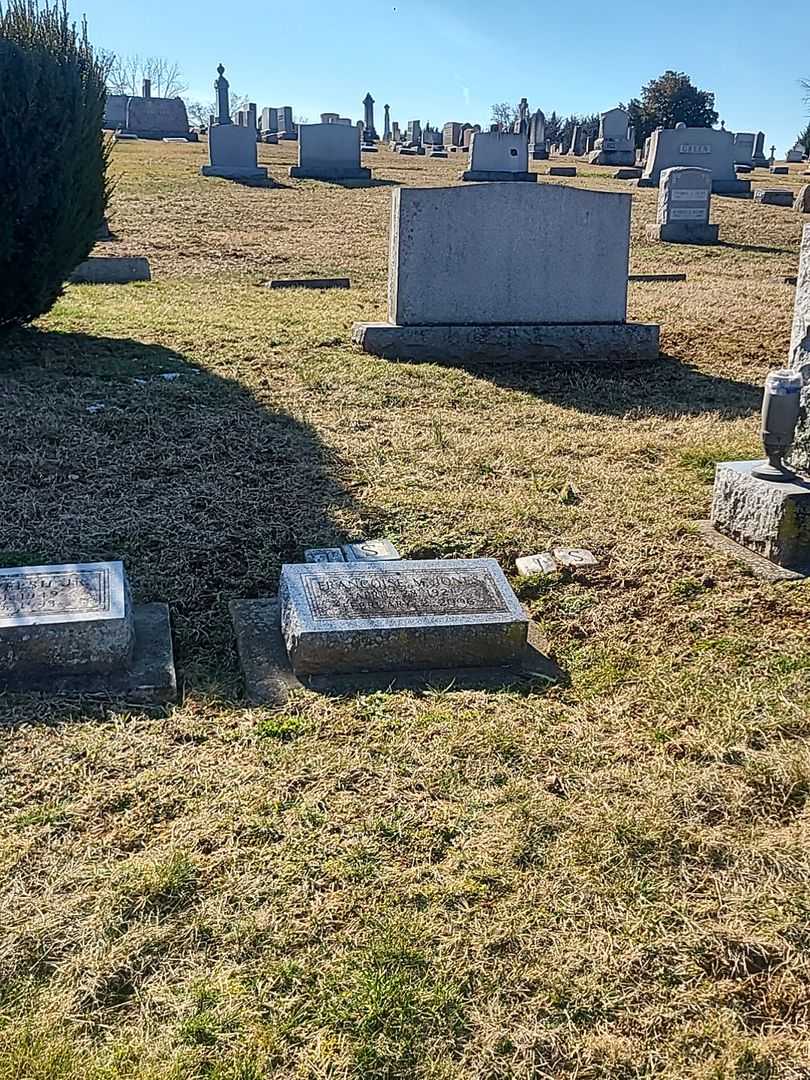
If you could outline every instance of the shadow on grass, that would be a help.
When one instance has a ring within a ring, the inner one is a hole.
[[[242,384],[214,375],[167,348],[130,340],[30,330],[17,331],[3,338],[4,436],[0,451],[6,498],[0,541],[0,566],[124,559],[137,602],[169,602],[175,627],[178,666],[190,683],[207,684],[221,676],[232,686],[235,672],[228,600],[268,596],[276,591],[282,562],[300,561],[304,546],[331,546],[349,540],[337,523],[339,516],[361,535],[374,534],[376,524],[361,512],[341,481],[343,466],[310,426],[260,399]]]
[[[697,415],[708,412],[716,412],[726,419],[749,416],[761,407],[762,389],[755,384],[704,374],[675,357],[662,353],[658,360],[645,362],[605,363],[553,363],[513,365],[463,365],[464,370],[497,386],[533,394],[545,401],[596,415]]]
[[[776,254],[787,255],[795,255],[795,252],[790,249],[780,247],[735,243],[721,240],[718,246],[750,253]]]

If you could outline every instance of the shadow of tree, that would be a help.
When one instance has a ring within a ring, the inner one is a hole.
[[[337,523],[339,517],[359,530],[372,529],[341,483],[342,465],[311,427],[255,397],[245,386],[203,370],[173,350],[137,341],[28,330],[17,331],[4,340],[5,354],[15,359],[5,365],[5,437],[0,451],[7,503],[0,532],[0,566],[124,559],[136,602],[165,601],[171,605],[179,665],[189,683],[236,673],[227,604],[231,598],[265,596],[275,592],[282,562],[300,560],[304,546],[334,545],[356,537],[345,536]]]
[[[705,374],[675,357],[663,354],[657,360],[641,362],[545,363],[515,365],[447,364],[442,366],[461,367],[471,375],[488,381],[497,386],[532,394],[546,401],[596,415],[693,415],[716,411],[724,419],[748,416],[760,409],[762,392],[758,385]]]

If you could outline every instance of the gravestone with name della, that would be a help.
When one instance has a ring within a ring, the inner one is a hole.
[[[200,169],[203,176],[246,181],[259,181],[267,179],[267,170],[257,166],[257,135],[255,129],[233,124],[230,115],[229,84],[224,75],[224,67],[220,64],[218,68],[219,76],[214,84],[217,96],[218,120],[208,132],[210,164]]]
[[[658,326],[626,322],[631,196],[549,184],[494,183],[444,188],[400,188],[393,193],[388,292],[388,322],[355,324],[352,339],[367,352],[390,359],[441,361],[539,361],[567,359],[651,359],[658,356]]]
[[[0,691],[100,695],[141,704],[158,704],[176,700],[176,685],[168,607],[162,603],[133,607],[126,574],[122,562],[0,568]]]
[[[658,186],[661,174],[664,170],[675,167],[696,167],[709,170],[712,175],[712,192],[718,194],[749,194],[751,189],[751,183],[737,178],[734,166],[734,137],[729,131],[706,128],[689,128],[684,125],[671,129],[657,128],[650,138],[643,176],[636,182],[639,187]]]
[[[635,164],[635,139],[631,134],[630,117],[629,113],[619,107],[601,114],[599,133],[589,160],[590,164],[613,166],[631,166]]]
[[[528,133],[497,132],[473,133],[470,149],[469,169],[460,175],[463,181],[505,181],[536,182],[537,176],[528,171]]]
[[[677,167],[665,170],[661,173],[656,224],[647,226],[646,234],[649,239],[675,243],[713,244],[718,242],[719,226],[709,224],[711,198],[712,174],[706,169]]]
[[[368,181],[371,177],[371,170],[361,166],[361,132],[359,128],[349,127],[334,123],[299,125],[299,164],[290,168],[289,174],[292,178],[330,181]]]

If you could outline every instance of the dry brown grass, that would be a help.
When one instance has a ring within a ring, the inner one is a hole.
[[[698,541],[694,524],[707,513],[714,460],[757,453],[755,417],[764,372],[785,356],[794,291],[770,277],[795,272],[801,220],[790,210],[715,197],[724,245],[704,250],[646,243],[656,192],[634,193],[633,271],[688,270],[687,284],[631,285],[630,316],[663,324],[662,362],[628,369],[495,369],[385,364],[351,349],[351,322],[384,316],[389,186],[355,190],[283,179],[295,147],[260,149],[282,187],[258,191],[196,176],[204,148],[120,143],[112,252],[148,255],[155,282],[123,288],[72,287],[49,318],[3,345],[5,428],[0,456],[8,494],[0,534],[2,563],[124,557],[138,598],[171,603],[185,702],[161,716],[34,700],[0,700],[4,720],[0,831],[0,1076],[50,1080],[328,1078],[448,1080],[651,1078],[686,1080],[810,1077],[808,648],[806,587],[765,584]],[[383,533],[411,556],[493,555],[510,569],[515,556],[561,541],[591,546],[605,561],[595,575],[520,588],[571,683],[540,695],[434,692],[326,700],[302,693],[283,714],[241,706],[226,601],[273,591],[280,565],[309,545]],[[383,151],[372,162],[379,179],[414,184],[452,182],[463,162],[397,158]],[[350,293],[278,293],[256,287],[269,276],[350,275]],[[592,168],[576,184],[626,190]]]

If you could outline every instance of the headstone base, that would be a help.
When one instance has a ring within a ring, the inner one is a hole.
[[[769,163],[768,159],[763,156],[757,156],[755,155],[752,160],[753,168],[769,168]]]
[[[470,325],[441,325],[401,326],[389,323],[356,323],[353,328],[353,341],[366,352],[389,360],[441,362],[546,362],[588,360],[651,360],[659,357],[659,325],[628,323],[616,324]]]
[[[628,166],[633,166],[635,163],[635,150],[622,151],[620,150],[598,150],[591,153],[588,158],[588,163],[592,165],[615,166],[613,167]]]
[[[577,176],[577,168],[570,166],[553,166],[548,169],[548,175],[553,176]]]
[[[245,696],[252,705],[284,706],[292,692],[305,688],[322,694],[347,695],[377,691],[436,688],[499,690],[510,686],[541,689],[564,679],[564,672],[546,655],[548,647],[535,623],[529,621],[527,641],[520,656],[510,664],[499,667],[471,668],[441,668],[320,676],[297,676],[292,669],[280,627],[280,605],[277,597],[261,600],[235,600],[229,604],[245,686]]]
[[[150,264],[146,258],[107,257],[91,257],[78,265],[68,280],[73,284],[124,284],[151,280]]]
[[[671,222],[667,224],[649,224],[646,228],[646,235],[649,240],[673,243],[698,244],[717,244],[719,237],[719,225],[690,222]]]
[[[260,181],[267,180],[269,171],[265,168],[233,168],[209,166],[203,166],[200,170],[202,176],[241,181]]]
[[[537,178],[536,174],[528,172],[510,172],[475,170],[469,170],[462,173],[459,178],[463,181],[482,182],[497,182],[512,181],[525,183],[528,182],[536,182]]]
[[[548,150],[544,148],[538,149],[530,149],[530,160],[539,161],[544,160],[548,160],[549,156]]]
[[[100,674],[85,673],[55,676],[46,672],[28,671],[0,676],[0,692],[37,694],[72,697],[86,696],[135,705],[161,705],[177,701],[177,686],[168,606],[159,602],[135,607],[132,611],[135,635],[135,641],[131,662],[127,668]]]
[[[717,531],[781,567],[800,572],[810,571],[810,481],[798,476],[793,480],[775,482],[754,477],[753,470],[763,463],[758,461],[719,462],[716,471],[711,522]]]
[[[635,166],[624,168],[618,169],[612,179],[621,180],[633,180],[641,178],[642,171],[641,167]]]
[[[370,168],[325,168],[321,169],[308,167],[294,166],[289,168],[289,177],[297,179],[305,179],[323,181],[357,181],[361,182],[370,180],[372,175]]]
[[[751,181],[745,180],[712,180],[712,194],[737,195],[750,195],[751,191]],[[641,176],[636,182],[636,186],[640,188],[651,188],[660,186],[650,177]]]

